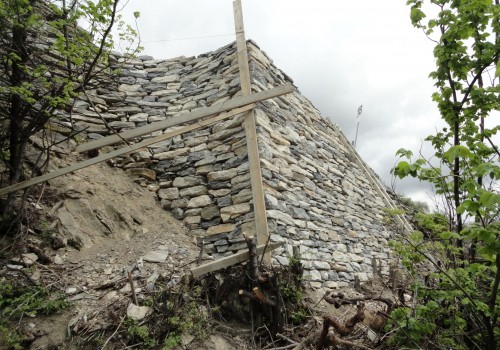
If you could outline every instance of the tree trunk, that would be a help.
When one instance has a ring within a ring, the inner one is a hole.
[[[17,94],[11,94],[10,98],[9,119],[9,126],[8,130],[9,136],[9,144],[10,158],[7,164],[9,168],[9,185],[16,184],[20,180],[22,172],[22,167],[24,162],[27,143],[28,139],[24,137],[23,123],[26,116],[24,109],[24,103],[21,97]],[[12,45],[9,52],[19,57],[19,60],[13,62],[10,83],[12,87],[20,87],[26,79],[26,75],[22,67],[28,63],[29,56],[26,50],[27,35],[26,28],[21,25],[12,27]],[[10,214],[13,209],[13,202],[14,194],[10,193],[8,196],[2,212],[3,217]]]

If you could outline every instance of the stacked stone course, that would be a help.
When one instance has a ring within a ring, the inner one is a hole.
[[[329,120],[322,117],[317,109],[296,90],[291,94],[261,102],[256,109],[256,120],[270,236],[271,241],[285,242],[285,246],[273,255],[273,263],[286,265],[293,246],[299,246],[307,280],[314,286],[337,287],[352,281],[357,274],[362,281],[372,272],[372,257],[385,261],[384,272],[391,254],[387,242],[394,234],[383,225],[385,205],[357,161],[353,150],[337,127]],[[183,222],[214,257],[220,257],[247,248],[242,233],[254,234],[253,207],[243,116],[240,116],[154,144],[147,149],[113,161],[113,165],[121,167],[142,184],[156,193],[162,206]],[[108,87],[91,91],[88,98],[77,100],[71,118],[77,128],[84,131],[89,140],[109,135],[109,128],[117,132],[151,123],[226,101],[241,94],[235,43],[196,57],[181,57],[158,61],[147,55],[129,61],[117,56],[116,66],[121,72]],[[252,91],[262,91],[291,81],[254,42],[248,41]],[[181,128],[177,126],[132,140],[137,141]],[[70,127],[69,114],[62,113],[61,127]]]

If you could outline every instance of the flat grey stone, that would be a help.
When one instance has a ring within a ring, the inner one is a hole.
[[[206,220],[210,220],[220,215],[220,211],[218,206],[216,205],[211,205],[204,207],[201,211],[201,215],[202,219]]]
[[[165,262],[169,255],[170,254],[166,251],[151,251],[149,252],[143,256],[143,260],[149,262],[157,263],[161,263]]]
[[[169,83],[179,81],[180,77],[179,75],[169,75],[167,76],[157,77],[152,79],[151,81],[154,83]]]
[[[200,195],[202,196],[195,197],[190,200],[187,207],[190,208],[199,208],[207,206],[211,204],[212,202],[212,200],[209,195]]]
[[[173,188],[160,189],[158,192],[158,194],[159,198],[169,200],[174,200],[179,198],[179,189],[175,187],[171,187]]]

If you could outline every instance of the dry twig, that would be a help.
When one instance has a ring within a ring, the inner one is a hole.
[[[101,349],[102,350],[104,350],[107,345],[109,342],[116,334],[120,328],[126,317],[127,316],[123,316],[119,324],[111,336],[106,340]]]

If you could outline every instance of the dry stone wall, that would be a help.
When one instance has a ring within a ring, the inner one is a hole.
[[[390,258],[389,239],[393,235],[383,224],[385,204],[358,163],[351,147],[339,130],[331,121],[322,117],[317,109],[306,99],[299,92],[260,103],[256,112],[260,146],[261,165],[265,186],[266,205],[272,241],[284,241],[286,245],[281,254],[274,257],[276,263],[287,264],[286,255],[291,254],[292,246],[299,245],[302,259],[306,272],[305,277],[317,286],[336,287],[354,279],[355,275],[365,281],[372,272],[372,258],[380,259],[387,263]],[[268,89],[281,84],[281,75],[273,74],[276,70],[271,61],[256,47],[250,44],[250,53],[255,70],[265,73],[254,75],[255,90]]]
[[[384,203],[357,162],[352,149],[336,126],[329,120],[322,117],[316,108],[297,90],[290,94],[259,103],[256,112],[259,147],[271,241],[285,242],[285,246],[273,255],[273,263],[286,265],[293,246],[299,246],[307,280],[314,286],[336,287],[351,282],[356,274],[363,281],[372,271],[372,258],[383,259],[387,265],[390,254],[387,242],[393,234],[383,225]],[[242,233],[255,234],[249,168],[242,115],[229,120],[174,137],[151,146],[147,149],[113,161],[113,165],[121,167],[140,183],[156,193],[162,206],[185,224],[204,246],[206,252],[218,258],[246,248]],[[182,57],[158,61],[147,55],[130,61],[116,56],[116,66],[121,72],[107,88],[93,91],[89,96],[76,101],[72,115],[63,112],[59,128],[75,125],[87,139],[96,139],[109,134],[109,129],[118,132],[222,102],[241,94],[235,43],[196,57]],[[267,55],[251,40],[248,45],[253,92],[259,91],[293,81],[276,67]],[[178,126],[132,140],[137,141],[179,128]]]

